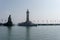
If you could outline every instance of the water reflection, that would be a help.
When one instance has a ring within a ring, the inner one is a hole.
[[[26,40],[30,40],[30,27],[27,26],[26,29]]]
[[[11,27],[7,27],[8,29],[8,39],[6,40],[11,40]]]

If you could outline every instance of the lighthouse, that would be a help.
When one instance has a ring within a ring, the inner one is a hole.
[[[26,22],[29,22],[29,10],[27,8],[26,17]]]
[[[37,24],[32,23],[29,19],[29,10],[27,8],[26,15],[26,21],[21,23],[18,23],[19,26],[37,26]]]

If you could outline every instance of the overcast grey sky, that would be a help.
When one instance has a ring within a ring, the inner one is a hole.
[[[49,19],[53,20],[52,19],[56,20],[59,19],[60,21],[60,0],[0,0],[0,19],[6,20],[7,20],[7,18],[9,15],[10,13],[12,16],[12,21],[15,23],[22,22],[26,20],[25,17],[26,19],[26,12],[28,8],[30,12],[30,20],[33,22],[36,22],[38,20],[42,20],[40,19],[48,20],[46,19],[51,20]],[[0,20],[0,21],[1,21],[2,20]],[[36,21],[34,21],[34,20],[35,20]]]

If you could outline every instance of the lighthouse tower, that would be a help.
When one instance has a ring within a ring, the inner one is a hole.
[[[26,18],[26,22],[29,22],[29,10],[27,9],[26,15],[27,13]]]

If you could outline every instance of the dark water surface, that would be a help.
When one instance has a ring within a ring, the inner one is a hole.
[[[10,28],[9,28],[5,26],[0,26],[0,40],[60,40],[60,26],[43,26],[31,27],[26,27],[18,26],[14,26]]]

